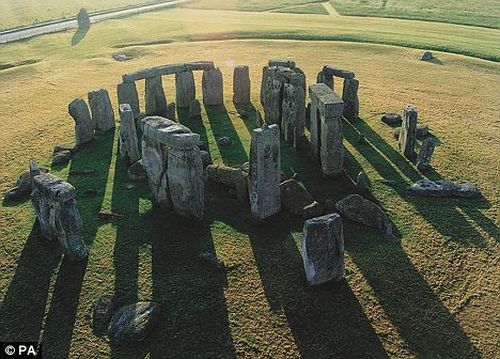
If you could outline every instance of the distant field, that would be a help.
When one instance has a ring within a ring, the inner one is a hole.
[[[81,8],[86,8],[88,12],[93,12],[131,5],[156,2],[149,0],[107,0],[105,1],[99,0],[7,0],[0,0],[0,30],[12,28],[34,24],[46,21],[53,20],[75,16]]]
[[[324,2],[324,0],[277,0],[273,1],[263,0],[199,0],[182,6],[186,7],[204,9],[219,9],[228,10],[251,11],[265,11],[283,8],[291,6],[312,3]]]
[[[318,3],[312,3],[310,4],[302,5],[283,8],[276,10],[273,12],[284,13],[309,14],[314,14],[329,15],[328,11],[325,8],[322,4]]]
[[[448,0],[444,1],[436,0],[366,0],[331,0],[332,4],[341,15],[372,16],[376,16],[426,20],[462,24],[500,28],[500,1],[496,0]]]

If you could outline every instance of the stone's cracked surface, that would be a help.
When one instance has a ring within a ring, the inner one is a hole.
[[[140,302],[124,306],[123,306],[114,313],[110,321],[108,329],[108,336],[111,342],[118,345],[129,345],[132,343],[140,343],[146,340],[159,321],[160,307],[157,303],[151,302]]]
[[[182,72],[176,73],[175,77],[176,99],[176,106],[179,108],[189,108],[191,104],[195,99],[196,95],[195,79],[192,71],[186,71]]]
[[[130,105],[128,104],[121,104],[119,107],[120,118],[119,141],[119,151],[122,159],[128,163],[128,164],[132,164],[138,161],[141,157],[138,145],[138,141],[137,132],[135,124],[134,114]]]
[[[280,132],[277,125],[267,126],[265,123],[261,128],[253,130],[250,152],[249,171],[249,195],[251,212],[254,217],[261,220],[265,219],[280,212],[281,208],[280,188],[281,170],[280,145]]]
[[[306,278],[309,285],[320,285],[332,281],[338,282],[344,278],[345,271],[344,266],[344,238],[342,221],[339,215],[335,213],[311,219],[305,221],[303,231],[304,233],[301,252]]]
[[[481,197],[481,192],[471,183],[467,181],[459,181],[455,182],[447,180],[438,180],[434,181],[425,179],[416,182],[409,188],[409,192],[415,195],[427,197],[456,197],[473,199]]]
[[[412,160],[415,156],[415,148],[417,133],[417,126],[418,114],[417,109],[409,105],[405,107],[401,130],[399,137],[399,146],[404,156],[408,159]]]
[[[138,118],[140,115],[140,105],[138,93],[137,88],[135,82],[130,82],[126,83],[121,83],[117,85],[117,91],[118,101],[119,105],[124,104],[129,104],[133,112],[134,118]]]
[[[145,114],[148,116],[167,116],[167,99],[163,88],[161,76],[155,76],[146,78],[145,85]]]
[[[436,146],[436,142],[431,138],[427,138],[429,139],[424,140],[421,147],[420,151],[417,157],[417,169],[420,171],[425,171],[429,169],[430,169],[431,165],[430,165],[433,154]]]
[[[357,79],[345,79],[344,82],[342,98],[344,102],[344,109],[343,114],[345,118],[351,121],[357,120],[359,115],[359,100],[358,96],[359,82]]]
[[[249,73],[249,67],[246,65],[242,65],[234,67],[233,82],[233,103],[240,105],[246,105],[250,103],[251,83]]]
[[[88,98],[92,116],[92,121],[95,131],[103,133],[109,131],[115,127],[115,120],[114,113],[108,91],[104,89],[98,89],[88,93]]]
[[[203,101],[205,105],[223,105],[224,100],[223,91],[223,78],[221,70],[218,68],[212,68],[214,69],[204,70],[203,72],[202,81],[203,97]]]
[[[83,260],[88,256],[88,252],[83,241],[82,234],[82,221],[76,205],[76,189],[70,184],[51,174],[46,173],[40,174],[36,164],[32,164],[30,171],[32,176],[32,187],[31,200],[43,237],[52,240],[57,239],[63,251],[69,260],[76,261]]]
[[[94,126],[91,118],[89,109],[85,101],[81,98],[77,98],[72,101],[68,106],[68,112],[75,122],[75,134],[76,146],[80,146],[93,140],[94,136]]]
[[[344,102],[326,85],[322,83],[320,84],[314,84],[309,87],[309,92],[311,100],[311,124],[310,128],[311,134],[311,149],[313,157],[320,160],[323,173],[330,176],[337,176],[343,173],[343,144],[342,121],[341,117],[344,109]]]
[[[340,201],[336,203],[336,209],[340,215],[344,216],[348,219],[365,225],[379,229],[388,239],[395,239],[395,235],[393,233],[393,227],[391,222],[386,214],[379,206],[357,194],[351,194]]]

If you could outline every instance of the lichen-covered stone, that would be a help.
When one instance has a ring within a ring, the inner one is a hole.
[[[280,145],[280,137],[278,125],[267,126],[265,123],[260,129],[253,129],[250,153],[249,182],[249,193],[251,212],[254,217],[262,220],[280,212],[281,208],[280,188],[281,170]]]
[[[71,102],[68,106],[68,112],[75,121],[75,134],[76,146],[80,146],[93,140],[94,136],[94,126],[91,118],[89,109],[87,105],[83,99],[77,98]]]
[[[345,79],[343,89],[342,99],[344,103],[344,109],[343,114],[345,118],[351,121],[357,120],[359,115],[359,100],[358,95],[359,81],[356,79]]]
[[[154,139],[143,134],[142,143],[142,162],[146,172],[149,186],[154,203],[162,207],[171,207],[170,193],[168,187],[168,179],[166,175],[168,152],[168,146],[162,144]]]
[[[473,198],[477,198],[481,197],[481,193],[478,188],[468,181],[459,181],[455,182],[447,180],[433,180],[424,179],[416,182],[409,188],[409,192],[415,195],[427,197],[448,197]]]
[[[233,77],[233,103],[241,105],[246,105],[250,103],[251,84],[250,80],[249,71],[249,67],[246,65],[242,65],[235,67]]]
[[[422,171],[426,171],[427,170],[431,167],[430,163],[436,146],[436,142],[432,138],[428,138],[423,142],[419,153],[417,157],[417,166],[418,170]]]
[[[146,340],[159,321],[160,307],[157,303],[151,302],[140,302],[128,305],[127,305],[120,308],[114,313],[109,324],[108,331],[108,336],[111,342],[117,345],[127,345],[140,343]]]
[[[180,72],[175,75],[176,101],[177,108],[189,108],[192,103],[195,99],[196,95],[196,90],[194,76],[192,71],[186,71],[184,72]]]
[[[137,131],[135,125],[134,114],[129,104],[121,104],[119,108],[120,118],[119,145],[119,149],[121,157],[126,163],[131,164],[137,162],[141,157],[138,145]]]
[[[320,285],[332,281],[336,282],[341,281],[344,277],[345,272],[344,265],[344,238],[342,221],[339,215],[334,213],[320,217],[306,220],[304,226],[304,234],[301,252],[306,278],[309,285]]]
[[[203,101],[205,105],[222,105],[224,101],[223,90],[223,78],[221,70],[218,67],[213,69],[203,71],[202,81],[203,97]]]
[[[124,82],[126,83],[121,83],[117,85],[117,93],[119,105],[124,104],[129,104],[133,112],[134,118],[138,118],[140,115],[140,106],[138,93],[137,88],[135,82]]]
[[[415,147],[417,132],[417,125],[418,113],[416,109],[409,105],[404,108],[404,116],[403,120],[400,134],[399,139],[399,146],[405,157],[411,160],[415,157]]]
[[[92,116],[92,120],[94,127],[96,131],[101,133],[109,131],[115,127],[115,121],[114,114],[111,102],[108,91],[104,89],[98,89],[88,93],[88,98]]]
[[[336,208],[339,214],[352,221],[360,223],[370,227],[378,228],[388,239],[394,239],[395,237],[393,233],[393,227],[391,222],[383,210],[374,203],[364,198],[358,194],[351,194],[336,203]]]
[[[145,112],[147,116],[167,116],[167,99],[163,88],[161,76],[156,76],[154,77],[146,78],[145,83]]]

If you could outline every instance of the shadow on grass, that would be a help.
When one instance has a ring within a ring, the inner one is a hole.
[[[250,103],[247,105],[243,105],[235,104],[235,107],[240,117],[245,125],[247,129],[251,136],[253,129],[257,129],[255,118],[256,120],[256,114],[257,110],[253,104],[254,103]]]

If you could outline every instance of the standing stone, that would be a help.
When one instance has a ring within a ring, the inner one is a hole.
[[[255,126],[256,128],[260,128],[263,124],[263,122],[259,111],[256,111],[255,114]]]
[[[201,117],[201,104],[199,100],[197,99],[193,99],[189,107],[189,118],[192,119],[200,119]]]
[[[134,115],[130,105],[128,104],[121,104],[119,108],[120,116],[119,147],[121,158],[126,161],[127,164],[132,164],[138,161],[141,157],[138,146],[138,142],[137,133],[135,125]]]
[[[152,77],[146,78],[145,83],[145,99],[146,103],[145,108],[145,112],[147,116],[151,116],[155,115],[162,116],[167,116],[167,101],[163,87],[162,82],[161,76]]]
[[[251,84],[249,74],[249,67],[246,65],[241,65],[236,67],[235,66],[233,77],[233,103],[241,105],[246,105],[250,103]]]
[[[430,168],[430,164],[432,157],[433,156],[436,144],[434,140],[435,139],[429,138],[425,140],[424,140],[422,144],[422,146],[419,153],[417,157],[417,166],[418,170],[422,172],[427,170]]]
[[[95,130],[102,133],[107,132],[115,127],[114,114],[110,98],[106,89],[100,89],[89,92],[88,97],[89,102],[92,115],[92,119]]]
[[[76,146],[80,146],[93,140],[94,134],[94,128],[88,107],[84,100],[79,98],[72,101],[68,106],[68,112],[75,122],[75,134]]]
[[[338,214],[334,213],[320,217],[307,220],[304,225],[304,234],[301,251],[306,278],[309,285],[318,285],[333,281],[338,282],[344,278],[344,242],[343,227],[341,218]]]
[[[314,158],[319,158],[321,163],[322,171],[325,175],[334,176],[342,174],[343,166],[343,144],[342,121],[341,117],[343,112],[344,103],[329,87],[323,84],[314,84],[310,86],[309,90],[311,101],[311,147]]]
[[[359,100],[358,96],[359,80],[353,78],[353,79],[344,79],[343,93],[342,98],[344,102],[344,110],[343,114],[345,118],[351,121],[357,120],[359,115]]]
[[[281,207],[280,190],[281,171],[280,152],[280,133],[278,125],[270,125],[264,124],[260,129],[253,129],[250,153],[249,178],[249,193],[251,212],[254,217],[262,220],[280,212]]]
[[[175,121],[177,116],[176,115],[176,106],[175,102],[172,102],[167,105],[167,112],[166,117],[171,120],[174,121]]]
[[[366,197],[369,193],[369,180],[367,176],[364,172],[360,172],[357,177],[356,184],[355,183],[356,190],[358,193]]]
[[[282,83],[278,80],[274,80],[269,76],[268,83],[266,89],[266,93],[264,111],[265,119],[266,123],[271,124],[276,124],[281,127],[281,95]]]
[[[50,240],[57,240],[61,246],[63,251],[69,260],[76,261],[83,260],[88,256],[88,252],[83,241],[82,234],[83,223],[76,205],[76,189],[70,184],[49,173],[40,174],[34,167],[31,170],[33,177],[31,201],[35,210],[37,219],[40,225],[42,236]]]
[[[261,104],[265,109],[266,92],[267,94],[268,87],[269,67],[270,66],[265,66],[263,67],[261,84],[260,95],[260,100]]]
[[[221,70],[218,68],[213,68],[215,69],[204,70],[202,79],[203,101],[205,105],[222,105],[224,101],[223,96],[223,78]]]
[[[415,147],[417,132],[417,126],[418,114],[417,109],[409,105],[404,108],[404,116],[400,133],[399,138],[399,146],[401,150],[406,158],[412,160],[415,156]]]
[[[194,76],[192,71],[177,72],[175,76],[176,96],[176,104],[178,108],[189,108],[190,105],[195,98],[196,92]]]
[[[328,74],[322,71],[320,71],[317,76],[317,83],[323,83],[333,90],[334,90],[334,76],[330,74]]]
[[[171,207],[171,200],[168,185],[168,179],[166,175],[168,152],[168,148],[155,140],[144,135],[143,134],[141,145],[142,143],[142,162],[145,169],[152,198],[155,204],[159,205],[161,207]]]
[[[293,143],[295,139],[295,131],[297,112],[297,105],[295,101],[295,91],[294,87],[290,84],[285,84],[284,86],[282,108],[281,112],[282,114],[281,127],[281,131],[286,142]]]
[[[125,82],[117,85],[117,92],[119,105],[124,104],[129,104],[133,112],[134,118],[138,118],[140,114],[140,106],[138,93],[137,88],[135,82]]]

